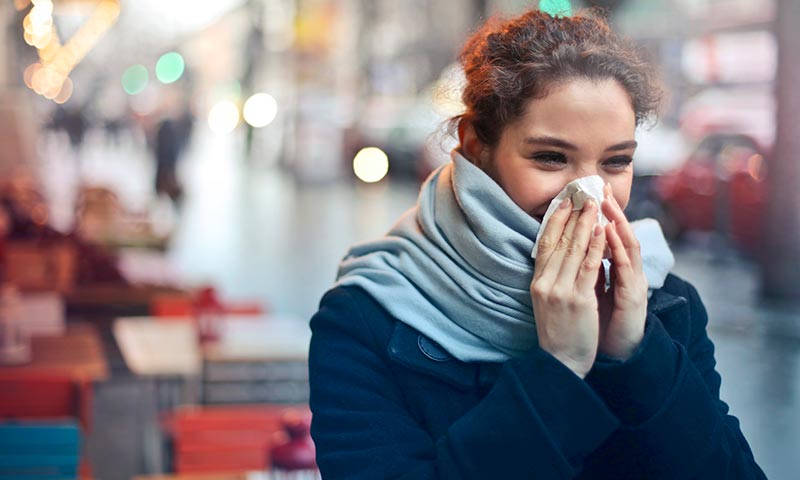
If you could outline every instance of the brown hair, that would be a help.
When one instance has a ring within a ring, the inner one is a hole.
[[[505,126],[523,115],[528,99],[545,97],[556,84],[568,79],[581,78],[593,80],[614,79],[626,90],[630,97],[637,126],[657,115],[662,93],[652,68],[642,57],[632,43],[617,36],[597,11],[589,10],[578,16],[566,17],[554,17],[537,9],[507,21],[490,19],[467,40],[459,57],[466,79],[462,100],[466,108],[465,112],[449,120],[454,131],[462,121],[471,122],[479,140],[486,145],[495,146]]]

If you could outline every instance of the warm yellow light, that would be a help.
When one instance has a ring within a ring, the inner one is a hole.
[[[383,151],[376,147],[367,147],[359,151],[354,158],[353,163],[354,174],[361,180],[367,183],[374,183],[383,179],[388,172],[389,165],[388,156]]]
[[[37,48],[40,62],[27,68],[24,75],[26,84],[37,93],[60,103],[66,102],[72,94],[73,83],[67,76],[84,57],[103,34],[118,18],[120,8],[118,0],[101,0],[88,20],[72,37],[66,44],[62,46],[53,22],[53,0],[15,0],[15,5],[19,11],[32,3],[33,7],[23,19],[24,38],[27,43]]]
[[[48,98],[53,98],[60,88],[63,81],[63,76],[53,69],[48,66],[44,66],[33,73],[31,81],[33,90],[38,94],[46,96],[53,92]]]
[[[259,93],[251,96],[245,103],[243,109],[243,116],[245,121],[250,125],[257,128],[264,127],[270,124],[274,119],[277,113],[277,102],[271,95],[264,93]]]
[[[64,81],[60,90],[57,95],[53,99],[53,101],[58,104],[63,104],[67,102],[71,98],[73,91],[73,83],[68,76]]]
[[[35,63],[30,65],[24,70],[23,77],[25,83],[29,88],[33,88],[32,80],[35,73],[41,68],[41,64]]]
[[[38,94],[43,94],[49,84],[49,68],[43,67],[36,70],[33,74],[31,80],[32,87],[34,91]]]
[[[763,166],[764,160],[762,155],[758,154],[753,154],[747,161],[747,167],[749,175],[756,181],[761,181],[764,179],[763,170]]]
[[[65,77],[57,73],[55,73],[50,79],[46,89],[42,95],[46,98],[52,100],[59,94],[63,87],[65,81]]]
[[[35,24],[39,24],[44,23],[48,21],[52,22],[52,11],[53,7],[52,3],[43,3],[34,7],[29,14],[31,21]]]
[[[209,128],[216,134],[226,134],[232,132],[236,127],[239,121],[239,111],[236,105],[232,102],[224,100],[214,105],[210,111],[208,117]]]
[[[52,38],[52,34],[51,31],[47,31],[47,33],[43,35],[33,38],[33,45],[38,49],[42,49],[48,45]]]

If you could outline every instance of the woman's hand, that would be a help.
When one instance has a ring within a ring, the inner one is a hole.
[[[571,201],[565,200],[551,216],[547,227],[540,238],[534,276],[530,288],[540,347],[555,357],[580,377],[584,378],[593,365],[597,353],[599,333],[598,299],[594,290],[606,242],[604,229],[596,224],[598,204],[588,200],[581,211],[571,212]]]
[[[604,292],[602,287],[598,288],[600,317],[599,352],[621,360],[627,360],[641,343],[644,333],[646,314],[648,283],[643,272],[640,245],[620,207],[614,198],[609,185],[604,187],[605,197],[602,206],[603,213],[611,222],[604,228],[612,259],[611,274],[611,288]]]

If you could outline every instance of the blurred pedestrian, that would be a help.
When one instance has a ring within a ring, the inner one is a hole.
[[[67,134],[73,151],[80,157],[84,138],[89,127],[89,123],[82,107],[75,107],[65,110],[63,117],[63,127]]]
[[[454,118],[460,144],[452,153],[452,162],[436,170],[422,187],[418,203],[383,238],[354,246],[341,263],[337,284],[324,296],[311,324],[310,366],[312,429],[322,478],[560,478],[764,478],[738,425],[719,396],[721,379],[715,368],[714,347],[706,332],[707,313],[694,287],[668,272],[673,260],[658,226],[638,238],[623,212],[630,198],[636,126],[655,116],[661,95],[650,66],[595,13],[566,17],[531,11],[507,21],[489,21],[465,43],[460,57],[467,81],[462,97],[467,111]],[[566,185],[600,178],[598,201],[587,200],[581,209],[571,209],[570,196],[555,198]]]
[[[178,178],[177,172],[178,162],[187,140],[185,136],[189,134],[186,128],[179,120],[166,117],[159,122],[157,127],[155,143],[156,170],[155,183],[155,190],[157,195],[165,194],[178,206],[183,198],[183,188]]]

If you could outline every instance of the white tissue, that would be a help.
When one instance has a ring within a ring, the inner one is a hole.
[[[657,221],[653,219],[643,219],[629,223],[641,247],[642,263],[643,271],[648,282],[649,291],[648,295],[654,290],[662,287],[667,276],[674,265],[674,257]],[[566,198],[571,197],[573,204],[573,211],[582,209],[585,202],[588,198],[594,198],[599,208],[604,198],[603,190],[604,182],[600,176],[595,175],[577,179],[566,185],[550,204],[537,234],[536,242],[531,253],[531,258],[536,258],[540,238],[552,214]],[[598,217],[597,222],[602,226],[608,225],[609,221],[598,208]],[[604,259],[603,264],[606,271],[607,285],[609,281],[609,261]]]
[[[587,199],[590,198],[594,199],[598,207],[597,221],[602,227],[609,223],[608,219],[603,215],[599,208],[603,202],[604,196],[603,190],[604,182],[600,176],[596,175],[592,175],[574,180],[566,185],[558,195],[554,198],[544,216],[538,232],[535,244],[531,254],[531,258],[536,258],[538,250],[539,240],[551,216],[559,207],[566,198],[571,198],[573,206],[572,210],[577,211],[582,209]]]

